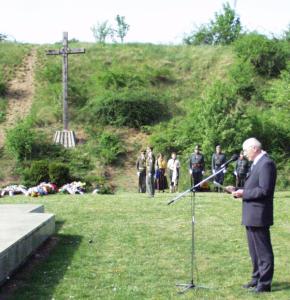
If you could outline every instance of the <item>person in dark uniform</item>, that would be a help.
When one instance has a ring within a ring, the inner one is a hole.
[[[244,155],[242,150],[239,157],[239,158],[236,163],[235,169],[234,173],[236,177],[236,188],[240,188],[244,187],[246,177],[249,170],[249,166],[250,166],[249,162],[245,156]]]
[[[237,198],[242,198],[242,223],[246,228],[249,251],[251,257],[253,269],[251,281],[242,287],[249,289],[255,293],[270,292],[274,269],[274,257],[270,235],[270,226],[273,225],[273,202],[276,179],[276,168],[275,164],[263,150],[260,142],[254,138],[249,138],[243,144],[243,150],[248,159],[253,162],[250,172],[246,179],[244,188],[232,191],[232,195]]]
[[[198,184],[202,179],[202,176],[204,173],[205,166],[204,157],[201,153],[200,150],[200,146],[198,145],[196,145],[194,151],[191,156],[189,162],[189,170],[190,174],[192,177],[192,181],[194,185]],[[200,185],[197,189],[197,190],[201,190],[201,189]]]
[[[141,193],[145,193],[146,191],[146,162],[145,151],[141,151],[139,156],[136,162],[137,173],[138,177],[138,192]]]
[[[153,148],[151,147],[147,147],[146,160],[146,191],[149,195],[149,197],[154,197],[155,191],[154,175],[155,173],[155,157],[153,153]]]
[[[220,170],[221,165],[223,165],[226,161],[226,157],[224,153],[222,153],[222,150],[221,145],[217,145],[216,148],[216,154],[215,152],[212,156],[212,172],[213,174]],[[215,176],[214,181],[215,181],[221,185],[223,185],[224,177],[224,173],[227,171],[225,170],[222,172],[221,172]],[[215,188],[216,191],[218,191],[218,188]]]

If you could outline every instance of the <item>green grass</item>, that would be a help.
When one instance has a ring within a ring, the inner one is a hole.
[[[7,108],[7,99],[5,98],[5,94],[7,90],[7,85],[8,81],[12,79],[15,73],[17,68],[21,63],[24,57],[28,52],[30,48],[28,45],[19,44],[15,43],[7,42],[0,42],[0,123],[4,121]]]
[[[22,44],[7,42],[1,42],[0,45],[0,83],[2,82],[6,83],[13,78],[13,76],[15,73],[17,67],[21,64],[24,57],[29,51],[31,48],[31,46]]]
[[[190,264],[191,242],[191,215],[190,196],[168,207],[167,202],[173,195],[167,194],[157,194],[154,200],[145,195],[122,193],[111,196],[88,195],[80,196],[59,195],[39,198],[13,197],[2,198],[0,203],[43,203],[47,211],[56,214],[58,244],[47,259],[32,270],[28,279],[24,279],[23,286],[14,293],[12,299],[167,299],[258,299],[262,297],[252,296],[240,286],[250,279],[251,265],[248,253],[244,229],[240,224],[241,216],[241,203],[224,194],[196,193],[196,205],[195,246],[196,254],[195,283],[207,286],[211,288],[192,290],[182,296],[177,294],[176,283],[188,283],[191,278]],[[289,221],[289,192],[280,192],[275,194],[275,225],[272,229],[272,239],[275,256],[275,273],[272,293],[263,295],[264,299],[289,299],[290,292]]]

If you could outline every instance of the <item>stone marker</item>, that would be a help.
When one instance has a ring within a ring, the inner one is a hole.
[[[53,214],[43,213],[44,209],[43,205],[19,204],[14,205],[12,204],[0,204],[0,284],[4,283],[15,270],[24,263],[31,254],[48,238],[55,232],[55,219]]]

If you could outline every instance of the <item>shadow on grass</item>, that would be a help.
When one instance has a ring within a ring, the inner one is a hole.
[[[55,223],[55,232],[58,233],[62,228],[65,223],[65,221],[63,220],[56,220]]]
[[[82,237],[77,235],[65,235],[61,234],[53,236],[53,237],[41,246],[41,247],[33,257],[22,267],[9,284],[5,284],[1,290],[0,288],[0,299],[18,300],[23,299],[29,300],[36,299],[49,300],[53,299],[53,295],[56,288],[63,279],[71,264],[72,259],[82,240]],[[45,247],[49,248],[51,241],[54,245],[48,250],[47,254]],[[41,260],[43,262],[35,262],[35,259]]]
[[[71,235],[57,234],[58,233],[66,221],[56,221],[56,234],[41,245],[34,254],[32,254],[28,261],[15,272],[14,276],[1,287],[0,288],[0,300],[12,299],[17,300],[28,299],[52,299],[54,291],[60,281],[62,281],[71,264],[72,259],[82,240],[82,236],[76,235]]]
[[[272,288],[272,290],[273,292],[286,290],[290,290],[290,283],[288,282],[275,282],[277,283],[273,283]]]

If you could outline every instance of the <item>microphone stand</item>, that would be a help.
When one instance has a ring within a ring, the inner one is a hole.
[[[191,201],[191,208],[192,230],[192,235],[191,256],[191,279],[189,283],[181,284],[176,284],[176,286],[181,287],[183,288],[178,292],[181,294],[189,290],[189,289],[206,288],[208,287],[203,286],[199,286],[194,283],[194,270],[195,248],[194,236],[195,228],[195,196],[196,188],[200,186],[204,183],[215,177],[218,174],[222,172],[226,169],[227,164],[224,164],[218,171],[211,175],[206,178],[197,184],[192,186],[191,188],[185,191],[178,195],[167,203],[167,205],[170,205],[175,203],[181,199],[190,192],[192,192]]]

